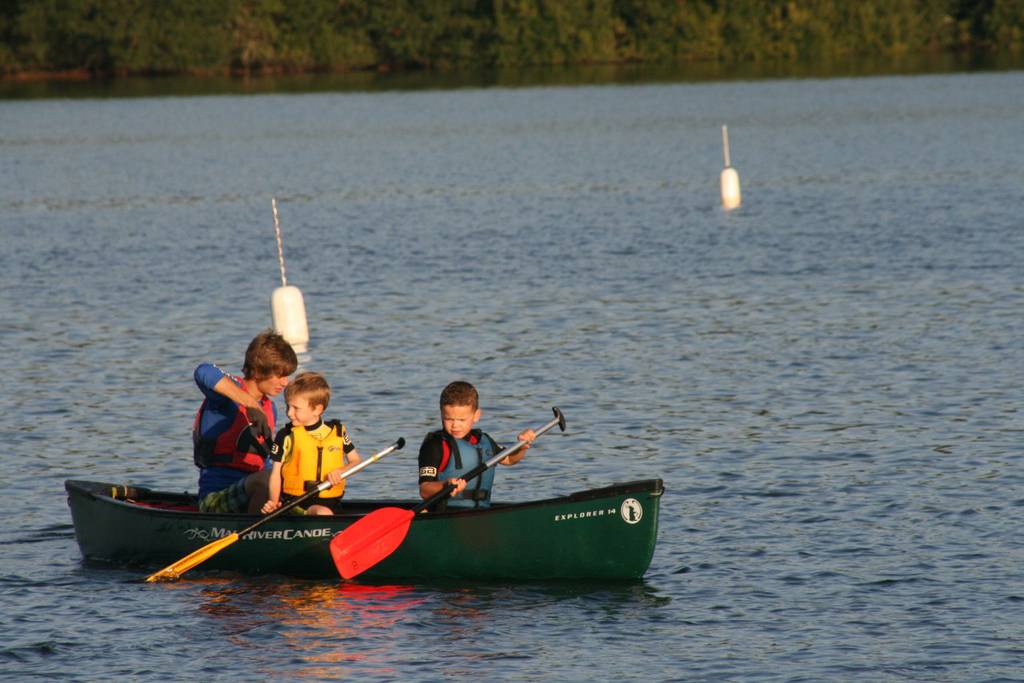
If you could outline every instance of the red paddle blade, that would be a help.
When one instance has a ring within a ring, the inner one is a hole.
[[[369,514],[335,536],[330,543],[330,551],[339,574],[346,579],[353,578],[386,558],[400,546],[406,535],[415,513],[408,509],[396,508],[381,508]]]

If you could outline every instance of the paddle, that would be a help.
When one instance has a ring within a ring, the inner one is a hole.
[[[455,486],[449,480],[442,489],[412,509],[396,508],[381,508],[367,515],[335,536],[330,543],[330,550],[339,573],[345,579],[353,578],[386,558],[400,546],[408,532],[410,524],[415,516],[450,495]],[[507,455],[513,453],[527,442],[519,441],[471,470],[462,478],[468,482],[496,464]],[[565,430],[565,419],[559,408],[553,407],[555,419],[535,431],[538,437],[557,425],[561,431]]]
[[[243,530],[218,539],[195,551],[165,568],[147,577],[146,582],[153,582],[168,579],[177,579],[184,573],[236,542],[240,538],[258,527],[333,486],[329,480],[325,480],[309,491],[279,508]],[[402,449],[406,442],[400,437],[393,445],[348,468],[341,473],[342,478],[347,478],[394,451]]]

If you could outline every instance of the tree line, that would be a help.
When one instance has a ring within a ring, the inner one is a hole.
[[[729,63],[900,56],[975,49],[1018,53],[1024,50],[1024,0],[292,0],[3,0],[0,4],[0,73],[8,75],[78,72],[96,75],[126,75],[325,72],[618,63]]]

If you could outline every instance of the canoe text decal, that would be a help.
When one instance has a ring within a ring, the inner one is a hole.
[[[557,514],[553,517],[555,522],[567,521],[591,518],[602,517],[617,514],[614,508],[607,509],[589,510],[584,512],[560,514]]]
[[[624,521],[630,524],[636,524],[643,518],[643,509],[641,504],[635,498],[629,498],[624,500],[620,507],[620,513]]]
[[[291,540],[311,538],[331,538],[333,535],[331,527],[324,528],[272,530],[264,531],[253,531],[244,535],[241,540],[262,540],[266,539],[275,540]],[[236,530],[214,527],[210,529],[190,528],[183,533],[191,540],[199,539],[205,542],[229,536]]]
[[[623,501],[618,510],[614,508],[605,508],[575,513],[556,514],[553,521],[558,522],[619,515],[628,524],[636,524],[640,522],[643,516],[643,508],[640,502],[634,498],[628,498]]]

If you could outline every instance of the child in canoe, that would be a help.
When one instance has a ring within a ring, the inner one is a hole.
[[[462,381],[455,381],[445,387],[440,396],[441,429],[427,434],[421,446],[419,454],[419,487],[421,498],[426,499],[440,491],[450,479],[456,486],[447,504],[454,507],[490,507],[495,469],[491,468],[469,482],[460,477],[500,452],[501,448],[489,435],[474,427],[481,417],[478,392],[473,385]],[[501,459],[500,464],[513,465],[521,461],[535,436],[534,430],[528,429],[518,435],[518,440],[528,442],[515,452]]]
[[[267,329],[253,338],[246,350],[241,377],[229,375],[213,364],[203,363],[195,369],[194,380],[205,397],[193,423],[194,462],[200,469],[198,484],[199,508],[205,512],[257,512],[266,500],[268,484],[263,445],[269,446],[273,438],[277,412],[271,399],[284,389],[297,366],[297,358],[292,348],[282,336]]]
[[[306,515],[330,515],[339,512],[340,504],[345,488],[345,481],[341,476],[344,468],[362,461],[349,437],[344,424],[336,420],[323,420],[322,416],[329,403],[331,394],[330,387],[322,375],[312,372],[303,372],[296,376],[284,392],[290,424],[281,429],[275,440],[276,447],[271,454],[272,467],[269,477],[269,497],[261,511],[266,514],[278,509],[282,504],[299,497],[317,486],[321,481],[330,480],[334,486],[320,493],[305,510]]]

